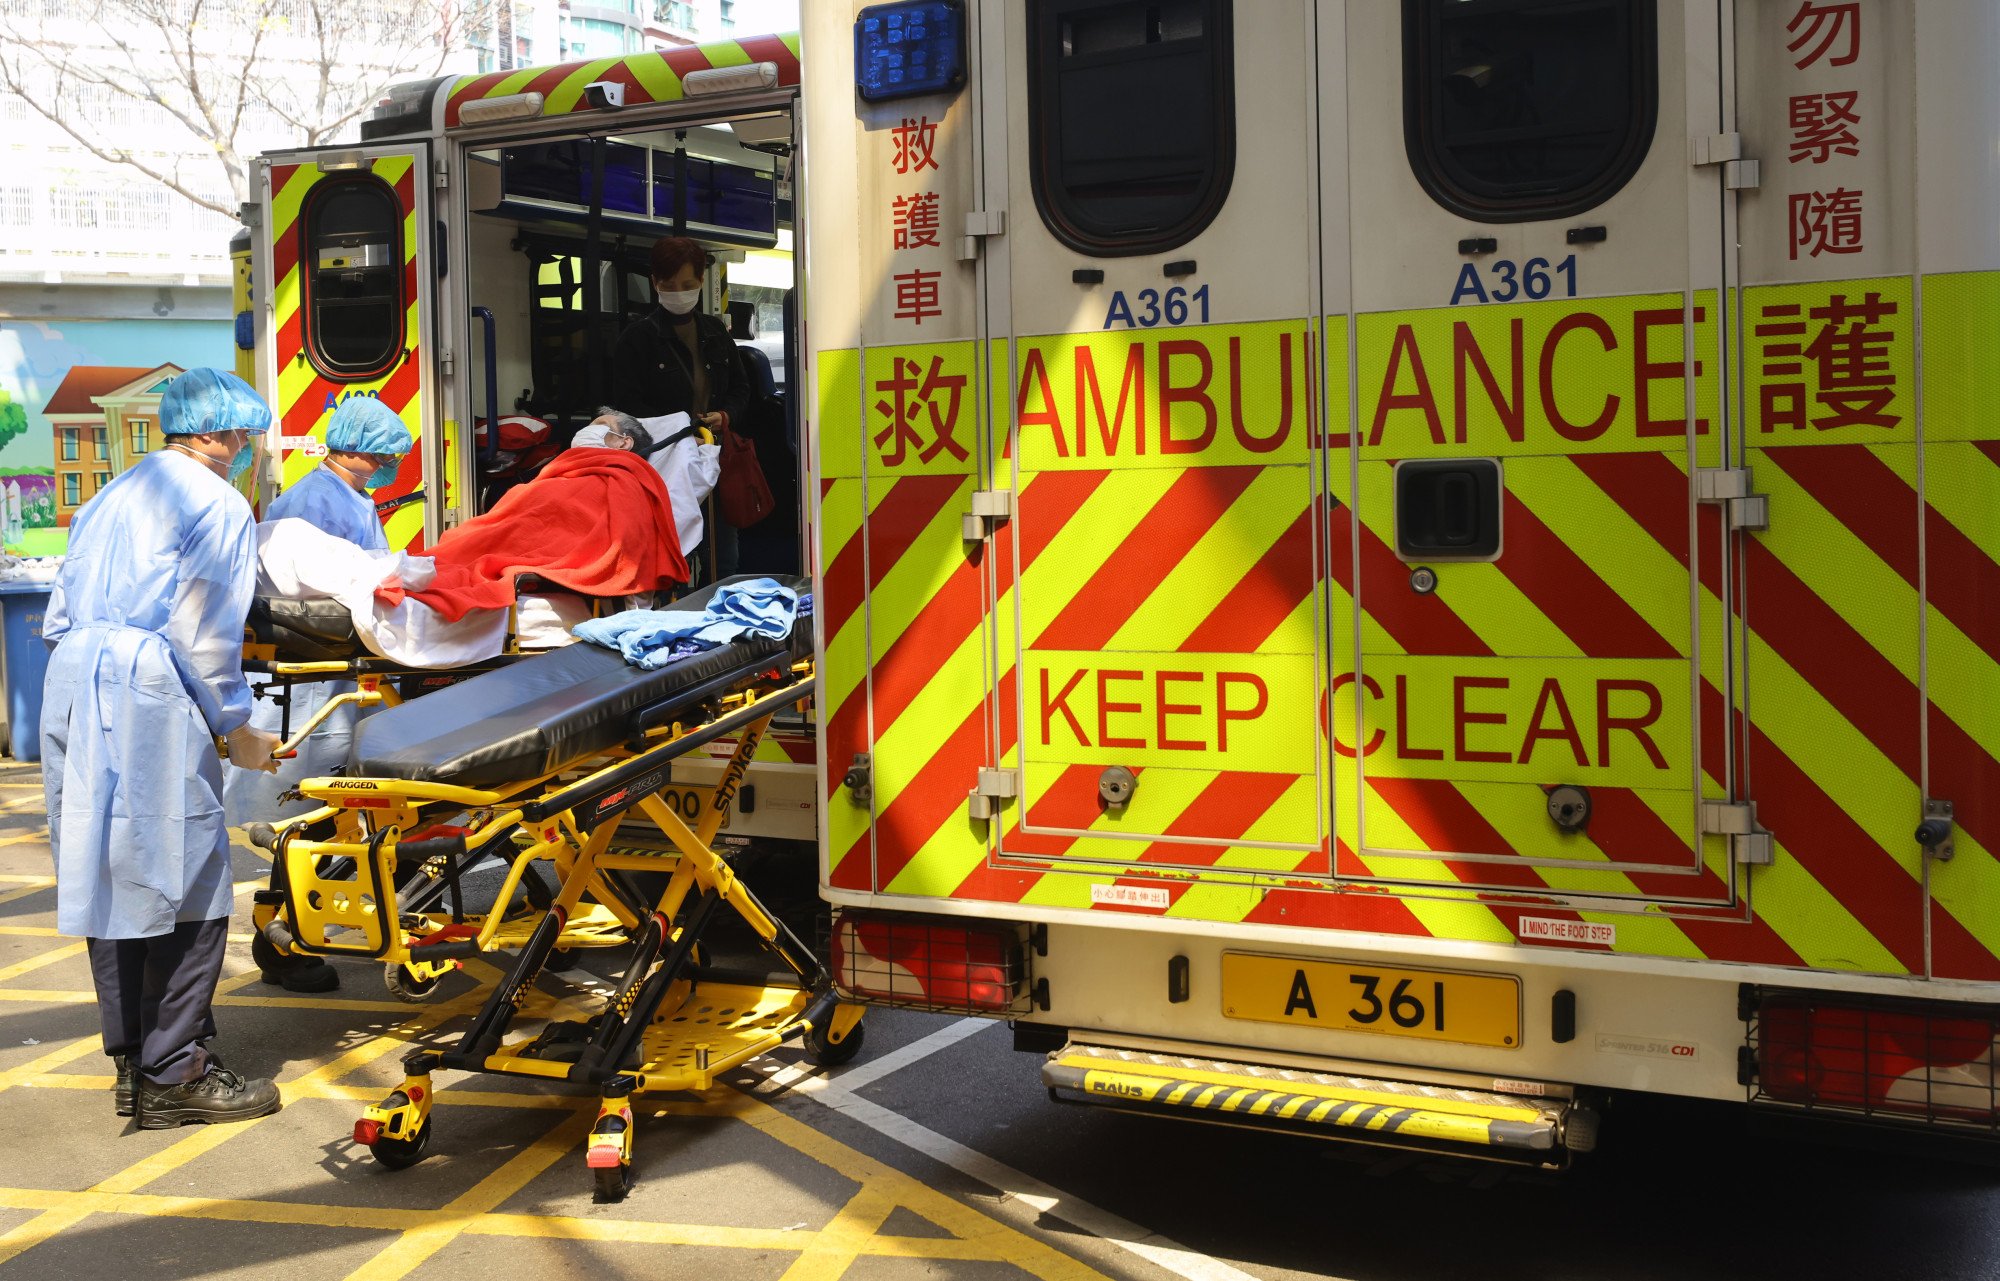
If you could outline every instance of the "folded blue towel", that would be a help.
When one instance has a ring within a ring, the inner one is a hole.
[[[581,623],[572,630],[579,639],[621,652],[629,664],[655,670],[686,654],[702,652],[748,635],[780,640],[790,635],[800,608],[797,594],[768,577],[718,587],[703,610],[633,610]]]

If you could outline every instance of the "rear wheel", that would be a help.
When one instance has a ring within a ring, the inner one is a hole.
[[[388,990],[400,1000],[417,1005],[426,1002],[434,992],[442,976],[420,979],[407,967],[398,963],[389,963],[384,966],[384,983]]]
[[[593,1202],[601,1204],[622,1202],[629,1191],[632,1182],[628,1165],[621,1164],[615,1167],[593,1168]]]
[[[431,1133],[431,1123],[428,1116],[410,1139],[379,1138],[370,1150],[376,1162],[390,1170],[403,1170],[415,1165],[426,1155]]]
[[[848,1032],[845,1038],[837,1043],[831,1042],[826,1033],[816,1028],[809,1032],[804,1042],[807,1058],[816,1066],[830,1068],[844,1065],[852,1061],[861,1051],[866,1025],[857,1022]]]

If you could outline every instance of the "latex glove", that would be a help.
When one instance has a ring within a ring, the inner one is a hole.
[[[271,773],[277,772],[278,764],[273,755],[283,743],[278,736],[260,731],[246,724],[225,736],[225,744],[229,761],[242,768]]]

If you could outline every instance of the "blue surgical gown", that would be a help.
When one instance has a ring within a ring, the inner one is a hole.
[[[251,700],[241,669],[241,635],[256,582],[254,517],[238,491],[192,457],[170,450],[151,454],[115,479],[79,511],[70,528],[68,552],[45,614],[44,637],[55,646],[46,677],[41,728],[46,802],[57,871],[57,927],[63,934],[108,939],[152,937],[172,931],[176,923],[228,917],[234,904],[216,739],[247,723]]]
[[[278,821],[319,807],[307,800],[280,801],[279,797],[305,779],[333,775],[347,765],[354,726],[359,718],[357,708],[351,704],[339,707],[302,743],[293,758],[282,762],[276,775],[230,766],[225,771],[225,809],[230,825]],[[387,538],[372,501],[323,464],[279,495],[266,512],[266,519],[299,518],[332,535],[350,541],[369,551],[388,551]],[[298,732],[334,696],[355,689],[353,682],[317,682],[292,686],[288,693],[275,689],[255,699],[249,723],[262,731],[287,737]],[[289,719],[274,696],[289,697]]]
[[[276,497],[264,519],[301,518],[325,532],[354,543],[367,551],[388,551],[385,531],[372,501],[323,464]]]

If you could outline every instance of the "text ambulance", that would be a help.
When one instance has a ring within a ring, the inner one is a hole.
[[[824,879],[842,982],[869,1000],[1010,1017],[1059,1097],[1550,1163],[1593,1144],[1600,1096],[1635,1089],[1990,1132],[2000,1126],[2000,370],[1991,336],[2000,305],[1998,9],[1968,0],[925,0],[805,6],[807,333],[821,640]]]

